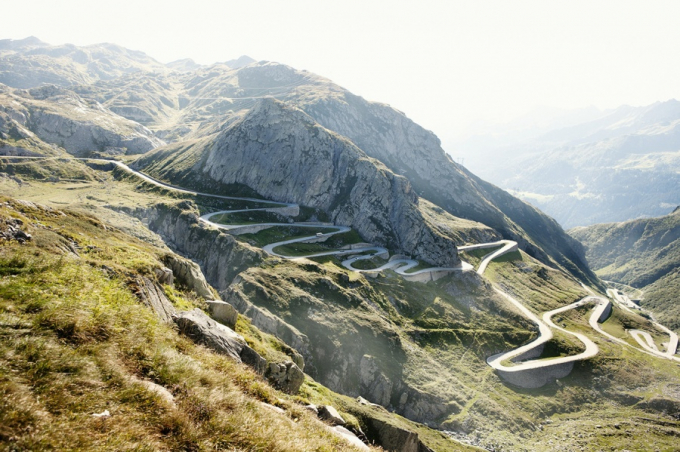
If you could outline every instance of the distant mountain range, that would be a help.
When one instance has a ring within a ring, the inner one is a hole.
[[[619,223],[599,224],[587,227],[574,228],[568,232],[585,245],[588,262],[602,279],[625,284],[643,290],[642,306],[653,311],[660,321],[680,332],[680,305],[677,298],[680,293],[680,207],[676,207],[672,213],[661,217],[635,220]]]
[[[110,44],[51,46],[35,38],[0,41],[0,289],[0,308],[4,308],[0,346],[8,368],[0,412],[0,443],[20,439],[25,450],[54,437],[56,449],[106,443],[110,448],[195,449],[349,450],[347,444],[299,442],[300,429],[326,415],[334,405],[358,447],[411,452],[474,450],[538,450],[603,448],[612,449],[672,448],[677,429],[679,366],[666,365],[667,356],[645,353],[626,330],[633,328],[672,351],[645,316],[625,312],[602,298],[606,287],[588,265],[585,252],[602,275],[643,287],[650,301],[656,287],[677,292],[668,276],[678,266],[664,254],[675,241],[675,217],[615,234],[618,224],[571,237],[552,217],[467,170],[445,153],[438,138],[389,105],[365,100],[321,76],[273,62],[245,57],[205,66],[187,58],[164,65],[145,54]],[[562,137],[553,125],[563,120],[575,126],[612,115],[590,110],[542,124],[557,143],[587,133],[608,141],[604,123]],[[178,327],[154,322],[138,300]],[[54,425],[77,425],[68,435],[54,435]],[[224,341],[238,332],[239,352]],[[214,355],[210,350],[232,349],[231,358]],[[169,405],[145,394],[169,394]],[[94,396],[82,397],[83,380]],[[620,260],[640,259],[633,269]],[[498,159],[510,171],[525,170]],[[187,319],[204,317],[198,329]],[[106,407],[106,419],[91,417]],[[140,442],[139,427],[152,442]],[[154,421],[137,413],[154,412]]]
[[[589,119],[574,124],[573,118],[563,117],[562,127],[557,126],[561,121],[554,122],[537,136],[524,129],[525,140],[519,139],[506,132],[495,141],[470,140],[457,146],[463,151],[475,152],[475,156],[469,159],[471,166],[487,179],[539,207],[567,227],[662,215],[671,211],[680,201],[680,101],[670,100],[643,107],[624,106],[609,112],[587,111],[575,116]],[[502,145],[503,136],[514,143]]]
[[[341,136],[362,151],[350,165],[357,166],[366,158],[379,160],[388,171],[409,181],[404,193],[411,191],[424,200],[417,205],[426,206],[425,199],[453,217],[480,223],[494,230],[497,235],[518,241],[522,250],[550,265],[566,269],[580,279],[597,281],[585,264],[580,244],[569,237],[555,221],[538,210],[477,177],[452,161],[442,149],[438,138],[388,105],[367,101],[320,76],[273,62],[256,62],[248,57],[204,67],[187,60],[164,65],[142,53],[107,44],[79,47],[71,45],[49,46],[33,37],[23,41],[0,41],[0,82],[15,88],[30,88],[45,84],[55,84],[87,103],[100,106],[102,114],[123,117],[107,124],[126,119],[147,127],[156,139],[169,143],[169,148],[159,148],[157,155],[172,154],[161,168],[147,158],[137,166],[148,165],[155,175],[171,181],[180,173],[182,153],[199,140],[209,143],[217,142],[226,129],[265,98],[274,98],[304,112],[310,125],[306,130],[325,130]],[[436,211],[424,206],[430,218],[427,230],[440,231],[424,234],[422,241],[449,236],[451,250],[456,244],[446,220],[436,218]],[[9,90],[9,96],[27,106],[23,127],[45,129],[28,106],[36,92],[34,88],[22,96]],[[96,151],[122,150],[125,138],[94,141]],[[394,248],[411,253],[418,243],[397,234]],[[72,148],[71,136],[46,140],[64,147],[66,151],[81,155],[80,147]],[[78,129],[93,122],[62,110],[62,115]],[[268,193],[272,199],[305,202],[299,193]],[[191,168],[195,178],[216,177],[215,169],[197,166]],[[387,216],[373,228],[389,232],[398,221]],[[237,177],[231,182],[250,183],[247,179]],[[219,166],[225,163],[215,157],[210,162]],[[295,152],[295,144],[281,151]],[[77,139],[93,133],[80,131]],[[440,254],[440,264],[451,261]],[[344,219],[349,225],[354,219],[353,215]],[[7,103],[5,109],[9,111],[16,108]],[[432,255],[428,262],[437,263]],[[27,71],[29,65],[38,69]]]

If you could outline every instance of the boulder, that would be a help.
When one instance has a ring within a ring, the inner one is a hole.
[[[271,363],[269,364],[265,375],[275,387],[285,392],[292,394],[297,393],[304,380],[304,374],[296,364],[291,361],[283,363]]]
[[[305,406],[304,409],[312,413],[317,416],[319,415],[319,410],[317,406],[313,404],[309,404]]]
[[[184,311],[173,315],[173,319],[179,328],[180,332],[186,335],[196,342],[205,346],[217,352],[231,357],[241,362],[241,353],[246,345],[243,337],[227,327],[215,321],[198,308],[191,311]]]
[[[368,418],[366,421],[367,430],[366,431],[367,436],[387,451],[394,452],[426,452],[430,449],[421,443],[419,439],[418,434],[393,425],[376,418]]]
[[[208,310],[212,317],[219,322],[231,328],[235,328],[238,317],[238,313],[235,308],[228,303],[220,300],[207,300]]]
[[[369,451],[370,449],[367,445],[362,442],[354,433],[347,429],[341,426],[337,425],[329,428],[338,436],[341,437],[347,441],[353,446],[361,450]]]
[[[162,288],[156,283],[145,277],[138,277],[135,282],[136,288],[135,293],[142,303],[143,303],[153,310],[158,317],[165,323],[172,323],[172,317],[175,312],[175,310],[172,304],[165,295]]]
[[[168,254],[164,259],[164,263],[171,269],[174,274],[176,280],[181,284],[193,291],[198,295],[207,299],[212,299],[214,296],[198,264],[174,254]]]
[[[174,281],[174,276],[172,270],[166,267],[161,267],[163,268],[158,268],[154,270],[158,281],[161,284],[165,284],[172,285]]]
[[[247,345],[243,345],[240,355],[242,362],[248,365],[254,369],[259,375],[264,375],[267,369],[267,360],[260,356],[257,352]]]
[[[287,393],[296,393],[304,380],[304,374],[294,362],[276,363],[269,363],[253,349],[247,345],[243,337],[226,326],[212,319],[196,307],[194,310],[180,312],[172,316],[181,333],[185,334],[197,343],[201,344],[217,352],[231,357],[238,361],[248,365],[261,375],[266,376],[274,386]]]
[[[346,422],[333,406],[326,405],[319,407],[319,417],[324,420],[334,425],[345,425]]]

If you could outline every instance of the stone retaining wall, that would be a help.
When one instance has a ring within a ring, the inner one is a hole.
[[[512,372],[497,370],[498,375],[505,381],[511,384],[519,387],[528,389],[539,388],[556,379],[563,378],[569,375],[573,369],[574,361],[547,367],[543,367],[535,369],[528,369]]]

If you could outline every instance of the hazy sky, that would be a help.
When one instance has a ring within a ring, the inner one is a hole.
[[[281,62],[323,75],[367,99],[389,103],[446,140],[476,120],[504,121],[541,105],[572,108],[594,105],[600,108],[611,108],[623,104],[641,105],[680,96],[680,1],[466,1],[301,1],[142,1],[20,0],[3,4],[0,38],[22,38],[32,34],[52,44],[112,42],[145,52],[163,62],[188,57],[204,64],[231,59],[246,54],[254,58]]]

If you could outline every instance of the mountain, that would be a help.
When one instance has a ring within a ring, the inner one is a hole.
[[[213,134],[251,108],[262,98],[273,97],[299,108],[320,125],[347,138],[368,156],[380,161],[395,174],[407,177],[416,194],[457,217],[485,224],[506,237],[518,241],[522,249],[544,262],[565,268],[580,279],[594,281],[593,275],[586,268],[579,245],[568,236],[555,221],[496,187],[483,181],[453,162],[442,149],[436,136],[420,127],[400,112],[386,105],[366,101],[322,77],[277,63],[259,62],[235,70],[223,65],[214,65],[186,75],[166,78],[165,86],[172,85],[181,106],[172,121],[144,123],[166,139],[180,142]],[[126,90],[112,82],[98,83],[91,94],[121,114],[136,107],[137,102],[125,102]],[[130,81],[129,85],[146,86],[151,82],[148,75],[132,75],[137,81]],[[168,98],[164,89],[148,90],[144,97]],[[149,105],[143,118],[152,118],[154,114],[150,108],[154,102],[145,100],[140,105]],[[168,163],[163,168],[172,173],[172,164]],[[136,112],[129,115],[130,119],[141,117]],[[161,171],[156,176],[166,177]]]
[[[91,83],[97,80],[110,80],[127,73],[138,72],[163,72],[168,70],[165,66],[142,52],[132,50],[113,44],[105,43],[81,47],[70,44],[52,46],[32,37],[17,41],[9,40],[0,40],[0,83],[14,87],[27,89],[46,84],[54,84],[65,86]]]
[[[619,221],[642,217],[657,216],[670,212],[680,201],[678,196],[680,156],[680,101],[670,100],[643,107],[624,106],[610,112],[597,119],[553,130],[535,139],[510,147],[496,149],[479,155],[489,163],[484,173],[491,181],[532,203],[554,217],[565,227],[583,226],[595,223]]]
[[[54,152],[47,144],[60,147],[77,156],[87,156],[93,153],[112,154],[129,154],[144,153],[164,143],[153,135],[149,130],[137,123],[117,115],[103,107],[95,101],[84,99],[68,89],[48,85],[43,87],[26,90],[17,90],[6,88],[0,89],[0,135],[5,152],[9,153],[9,147],[14,148],[13,155],[37,155]],[[32,148],[37,145],[42,150],[36,153]]]
[[[588,262],[601,278],[628,285],[643,291],[641,305],[653,312],[660,322],[680,331],[680,307],[676,301],[680,290],[680,208],[676,208],[672,213],[661,217],[635,220],[619,223],[600,224],[572,229],[568,232],[585,245]]]
[[[550,217],[462,168],[446,156],[436,136],[388,105],[367,101],[322,77],[278,63],[248,61],[245,66],[230,62],[192,68],[191,62],[119,73],[113,78],[24,88],[0,85],[0,370],[0,445],[22,449],[315,450],[347,450],[346,438],[362,450],[379,445],[385,450],[405,452],[476,450],[608,450],[657,448],[673,450],[678,430],[680,367],[668,355],[648,354],[627,331],[642,330],[657,347],[669,347],[649,319],[596,297],[605,288],[585,262],[585,249]],[[486,271],[445,271],[430,267],[463,262]],[[66,61],[43,52],[46,70],[60,71]],[[17,49],[54,48],[34,40],[6,45]],[[489,359],[512,350],[522,352],[517,359]],[[16,61],[33,58],[9,49]],[[11,74],[16,67],[0,63],[0,70]]]
[[[248,65],[257,61],[248,56],[244,55],[242,55],[242,56],[236,59],[226,61],[225,64],[230,67],[234,69],[237,69]]]
[[[200,68],[202,66],[198,64],[192,59],[187,58],[186,59],[182,59],[171,62],[165,65],[169,68],[181,72],[190,72]]]
[[[454,266],[459,264],[455,244],[461,237],[455,232],[470,228],[484,231],[485,227],[438,212],[420,202],[406,178],[396,175],[378,161],[370,158],[348,140],[320,126],[302,111],[273,99],[264,99],[238,120],[226,127],[216,136],[188,146],[182,144],[159,149],[135,163],[153,175],[174,166],[176,161],[198,160],[182,178],[183,184],[194,185],[189,179],[212,180],[224,185],[238,184],[247,186],[266,198],[278,201],[293,202],[325,212],[333,223],[351,226],[368,241],[392,248],[438,266]],[[167,172],[162,172],[165,177],[178,178]]]

